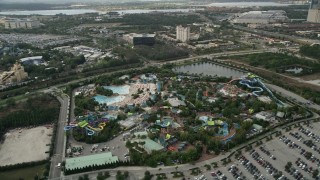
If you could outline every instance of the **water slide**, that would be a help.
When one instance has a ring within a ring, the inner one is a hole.
[[[106,125],[106,123],[105,122],[99,123],[98,127],[100,128],[94,128],[88,125],[87,127],[92,130],[98,132],[103,130]]]
[[[256,86],[255,87],[250,85],[250,84],[254,84],[257,83],[257,79],[255,78],[251,80],[245,79],[241,79],[239,83],[242,85],[244,85],[251,89],[257,89],[252,92],[254,94],[252,95],[258,96],[263,92],[263,88]]]
[[[64,129],[66,131],[70,130],[72,128],[76,127],[76,125],[72,124],[65,126]]]
[[[233,81],[237,81],[242,79],[240,78],[236,78],[238,79],[233,79],[228,82],[228,84],[232,83]]]
[[[260,79],[257,79],[258,84],[261,86],[262,86],[262,88],[266,90],[273,99],[278,103],[282,105],[284,105],[284,103],[276,97],[274,95],[265,85],[265,84],[260,81]]]
[[[86,131],[88,136],[91,136],[95,134],[95,133],[96,132],[91,129],[87,127],[85,127]]]

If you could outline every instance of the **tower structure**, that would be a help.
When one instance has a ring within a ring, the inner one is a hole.
[[[190,27],[184,27],[180,25],[181,26],[177,26],[176,29],[176,39],[182,41],[180,42],[185,42],[189,41],[190,37]]]

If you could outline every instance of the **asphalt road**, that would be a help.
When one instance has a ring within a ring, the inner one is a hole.
[[[56,138],[54,146],[53,156],[51,158],[51,167],[49,173],[49,179],[53,179],[61,177],[62,174],[61,169],[57,167],[57,164],[62,162],[64,159],[65,153],[64,148],[65,150],[65,142],[66,144],[65,137],[64,128],[68,114],[69,98],[67,95],[63,94],[62,93],[61,97],[57,97],[61,104],[60,109],[59,121],[58,119]]]
[[[266,82],[266,86],[272,91],[274,91],[276,92],[282,96],[288,98],[288,99],[292,99],[297,102],[304,104],[306,104],[307,107],[312,108],[318,110],[320,110],[320,105],[316,104],[312,104],[308,102],[310,101],[294,93],[283,88],[272,84],[267,84]]]
[[[282,34],[279,33],[266,31],[258,29],[254,29],[237,25],[233,25],[234,28],[237,29],[242,30],[253,33],[254,34],[260,34],[264,36],[279,38],[285,38],[285,39],[299,43],[308,44],[320,43],[320,41],[315,39],[311,39],[295,36],[290,35]]]

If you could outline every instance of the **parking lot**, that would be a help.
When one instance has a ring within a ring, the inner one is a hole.
[[[270,179],[276,179],[280,180],[291,179],[314,179],[313,174],[314,170],[318,169],[320,164],[320,123],[314,123],[309,126],[307,125],[302,125],[301,127],[292,129],[288,132],[283,131],[281,136],[277,137],[273,136],[273,139],[269,141],[263,140],[264,144],[257,146],[253,143],[253,149],[246,152],[243,150],[240,156],[226,165],[210,171],[204,171],[205,179],[235,179],[239,180],[252,179],[259,179],[263,180]],[[194,178],[198,179],[202,174]]]
[[[72,141],[71,145],[82,146],[83,148],[82,152],[80,156],[82,156],[99,153],[106,152],[112,152],[112,155],[117,156],[118,156],[119,160],[125,161],[126,160],[130,157],[128,157],[123,156],[126,154],[128,154],[128,150],[125,145],[126,141],[123,141],[123,137],[122,134],[107,142],[103,143],[89,144]],[[95,147],[97,148],[92,148]]]

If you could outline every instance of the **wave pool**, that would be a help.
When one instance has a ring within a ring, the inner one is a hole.
[[[122,95],[129,94],[129,92],[130,86],[128,85],[125,85],[121,86],[102,86],[106,89],[109,89],[113,91],[113,93],[121,94]]]
[[[125,96],[115,96],[109,97],[101,95],[97,95],[93,97],[95,100],[96,101],[100,104],[102,104],[107,103],[105,104],[109,105],[119,102],[123,101],[125,98]]]

